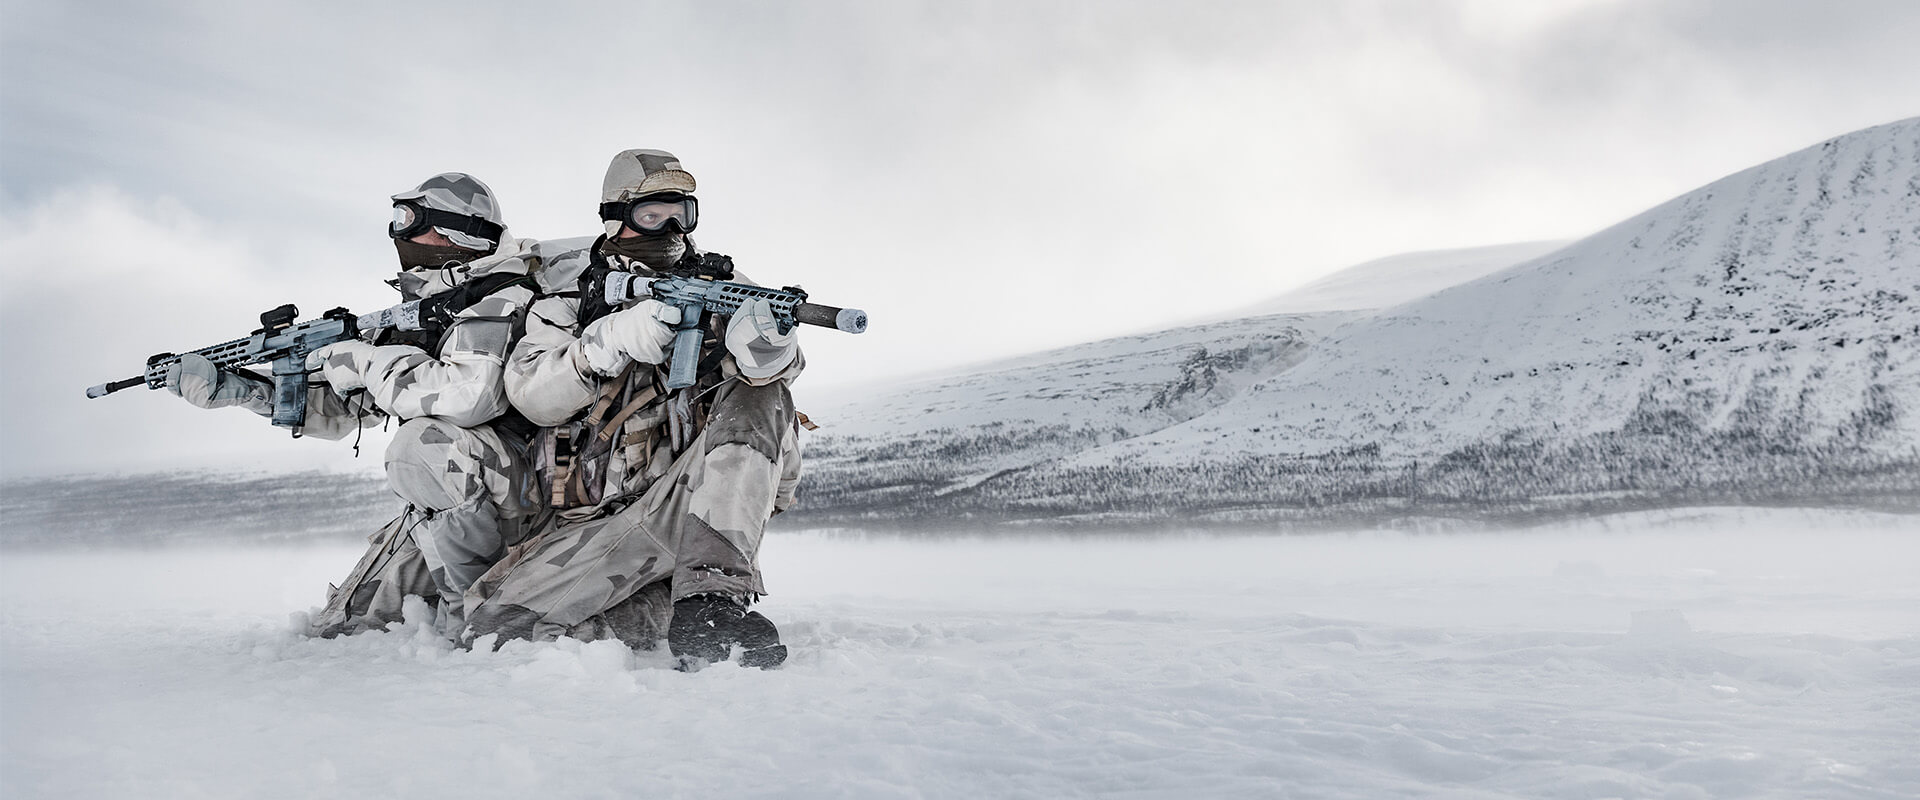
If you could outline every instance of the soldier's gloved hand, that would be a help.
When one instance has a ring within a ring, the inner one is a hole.
[[[365,372],[371,367],[375,346],[364,341],[351,340],[334,343],[321,348],[308,355],[305,366],[308,371],[319,370],[321,378],[330,385],[336,394],[343,397],[354,391],[366,388]]]
[[[726,345],[743,377],[756,380],[770,378],[785,370],[793,361],[797,353],[797,339],[793,330],[783,334],[767,300],[759,299],[741,306],[730,319],[725,336]]]
[[[271,383],[265,380],[219,370],[210,360],[198,354],[187,353],[168,369],[165,386],[170,392],[197,407],[209,409],[240,405],[257,406],[261,404],[271,405]]]
[[[580,351],[591,371],[603,376],[616,376],[634,361],[649,364],[660,364],[666,360],[666,349],[673,340],[674,332],[670,326],[680,322],[681,310],[652,299],[644,299],[631,307],[605,316],[588,325],[580,337]]]

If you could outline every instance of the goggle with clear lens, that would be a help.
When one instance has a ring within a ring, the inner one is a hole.
[[[394,204],[394,215],[389,227],[389,236],[395,239],[410,239],[432,228],[442,228],[493,241],[498,242],[504,230],[502,226],[475,215],[463,215],[425,206],[415,201],[399,201]]]
[[[654,233],[668,231],[687,234],[696,228],[698,216],[697,199],[690,195],[670,194],[648,196],[622,202],[603,203],[600,208],[602,221],[618,221],[627,227],[642,233]]]

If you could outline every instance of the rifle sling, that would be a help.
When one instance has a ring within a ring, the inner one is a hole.
[[[650,385],[641,391],[618,412],[599,430],[595,434],[597,444],[602,441],[610,442],[626,419],[659,396],[658,388]]]

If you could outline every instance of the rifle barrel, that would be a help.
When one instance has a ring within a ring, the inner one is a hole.
[[[144,375],[94,386],[87,389],[87,398],[95,398],[132,387],[147,384]]]
[[[802,302],[794,306],[794,317],[797,322],[822,327],[833,328],[850,333],[863,333],[867,326],[867,316],[864,311],[857,309],[846,309],[818,304]]]

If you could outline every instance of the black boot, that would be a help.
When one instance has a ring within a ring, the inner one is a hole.
[[[787,656],[787,648],[779,642],[778,631],[772,622],[757,612],[749,611],[734,599],[720,595],[702,594],[675,601],[667,638],[671,652],[682,661],[682,669],[691,668],[694,660],[714,663],[726,660],[735,644],[742,646],[741,666],[767,669],[781,665]]]

